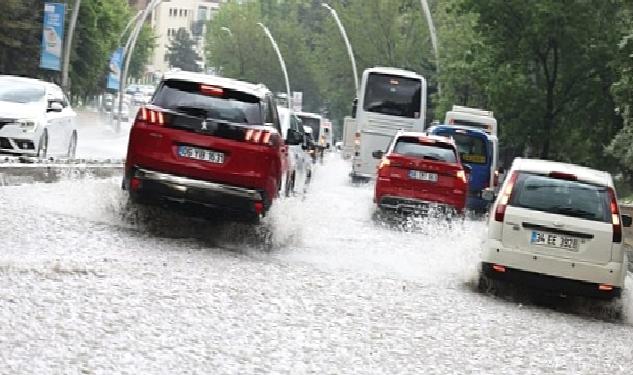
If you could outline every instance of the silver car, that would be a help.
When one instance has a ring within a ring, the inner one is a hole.
[[[70,157],[75,157],[77,142],[76,114],[60,87],[54,84],[39,80],[12,76],[0,75],[0,153],[45,157],[49,155],[62,155]]]

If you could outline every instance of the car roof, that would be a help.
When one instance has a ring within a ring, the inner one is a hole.
[[[163,75],[163,80],[180,80],[224,87],[229,89],[243,92],[257,97],[261,99],[265,97],[266,94],[270,92],[266,86],[262,84],[255,84],[243,81],[222,77],[200,73],[184,71],[175,71],[171,72],[168,72]]]
[[[436,135],[432,135],[425,132],[424,132],[401,131],[396,134],[396,137],[423,137],[427,139],[445,143],[453,145],[455,144],[453,139],[449,137],[442,136]]]
[[[511,170],[536,173],[539,174],[548,174],[552,172],[559,172],[574,175],[580,181],[613,188],[613,181],[610,174],[607,172],[601,171],[578,165],[546,160],[519,158],[515,158],[512,165]]]
[[[457,125],[437,124],[439,125],[434,125],[428,129],[429,131],[437,129],[446,130],[460,130],[465,131],[469,133],[480,135],[487,138],[491,136],[482,129],[479,129],[466,126]]]
[[[35,84],[39,84],[42,85],[47,88],[55,88],[59,89],[61,88],[57,85],[53,83],[34,78],[25,77],[10,75],[0,75],[0,79],[4,79],[5,78],[20,82]]]

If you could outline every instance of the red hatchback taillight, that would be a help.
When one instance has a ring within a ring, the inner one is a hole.
[[[137,115],[136,122],[142,122],[148,125],[163,126],[167,123],[163,112],[145,107],[141,107]]]
[[[495,211],[495,221],[503,222],[505,215],[506,208],[511,198],[514,186],[518,177],[517,171],[513,172],[504,188],[499,197],[497,205]]]
[[[622,224],[621,224],[619,208],[615,192],[612,188],[608,188],[608,192],[610,199],[610,204],[611,218],[613,229],[613,243],[622,243]]]

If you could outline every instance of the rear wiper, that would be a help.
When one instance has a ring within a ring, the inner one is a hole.
[[[177,111],[196,117],[202,118],[205,119],[207,115],[207,111],[203,109],[195,107],[185,106],[177,106],[176,109]]]
[[[595,213],[590,212],[580,209],[578,209],[570,207],[563,207],[557,206],[552,209],[557,213],[565,214],[582,217],[588,217],[592,218],[595,217]]]
[[[443,160],[443,159],[433,156],[427,155],[422,156],[423,159],[430,160],[434,160],[438,161]]]

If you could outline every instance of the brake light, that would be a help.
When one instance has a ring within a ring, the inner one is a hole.
[[[361,136],[360,132],[356,132],[355,135],[355,137],[354,142],[355,146],[360,146],[360,136]]]
[[[549,177],[550,177],[563,180],[575,181],[577,180],[577,176],[569,173],[562,172],[558,172],[554,171],[549,173]]]
[[[142,121],[149,125],[164,126],[166,123],[164,114],[160,111],[149,109],[145,107],[140,107],[137,117],[137,121]]]
[[[203,94],[212,96],[221,97],[224,95],[224,89],[220,87],[216,86],[201,84],[200,87],[200,92]]]
[[[276,137],[274,137],[272,132],[268,130],[248,129],[245,133],[244,141],[257,144],[263,145],[274,146]]]
[[[511,197],[514,185],[518,177],[517,171],[513,172],[505,186],[500,196],[499,197],[495,211],[495,221],[503,222],[507,205]]]
[[[498,264],[493,264],[492,267],[493,270],[497,272],[503,273],[506,272],[506,267],[502,265]]]
[[[498,186],[499,182],[499,177],[500,175],[499,170],[495,170],[494,173],[493,183],[493,187],[494,187]]]
[[[611,218],[613,229],[613,238],[612,240],[614,243],[618,243],[622,242],[622,227],[620,219],[620,214],[616,196],[615,192],[612,188],[608,188],[608,192],[610,199],[610,204]]]
[[[462,182],[466,183],[467,181],[467,179],[466,174],[464,170],[460,170],[456,171],[456,177],[462,180]]]
[[[391,163],[391,162],[388,158],[384,157],[381,161],[378,167],[378,170],[380,170],[385,167],[389,166]]]

